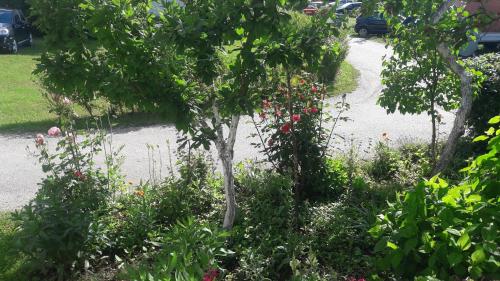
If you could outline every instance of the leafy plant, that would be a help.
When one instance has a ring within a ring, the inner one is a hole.
[[[469,277],[476,279],[484,278],[499,279],[499,260],[498,245],[500,241],[500,232],[498,228],[500,207],[498,199],[500,182],[499,175],[500,129],[491,127],[486,135],[477,137],[475,141],[489,140],[487,153],[478,157],[462,170],[467,175],[460,184],[451,186],[444,180],[436,176],[430,180],[419,184],[415,189],[401,194],[396,202],[390,203],[389,208],[379,216],[376,224],[369,232],[380,240],[375,247],[375,251],[379,253],[378,263],[381,269],[394,272],[398,275],[406,278],[421,277],[432,277],[448,280]],[[490,120],[491,125],[500,124],[500,115]]]
[[[224,248],[225,241],[229,234],[218,230],[210,225],[196,222],[191,217],[185,221],[180,221],[171,228],[161,240],[161,249],[159,253],[155,254],[151,262],[145,261],[137,266],[128,267],[128,268],[121,278],[125,280],[162,281],[174,280],[178,281],[207,280],[213,280],[222,273],[219,268],[218,259],[232,253]]]
[[[500,53],[490,53],[467,60],[467,66],[472,68],[476,71],[481,71],[483,78],[480,82],[481,86],[474,98],[471,114],[467,122],[469,129],[468,135],[475,137],[482,134],[489,129],[487,122],[490,117],[498,113],[500,106]]]
[[[33,274],[33,280],[40,278],[47,280],[54,278],[62,280],[88,266],[92,262],[94,237],[92,233],[93,224],[105,213],[112,194],[117,177],[112,174],[117,166],[108,158],[108,173],[95,167],[94,157],[102,148],[103,136],[99,134],[94,137],[89,137],[79,143],[76,139],[76,134],[70,133],[59,141],[56,154],[51,154],[48,149],[43,136],[39,135],[36,141],[40,152],[39,159],[47,176],[41,183],[35,198],[27,205],[13,215],[14,221],[18,224],[15,242],[16,248],[25,256]],[[49,133],[58,131],[53,128]]]

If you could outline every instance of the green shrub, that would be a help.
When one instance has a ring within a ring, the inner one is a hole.
[[[170,227],[178,221],[193,217],[199,221],[203,220],[220,221],[223,206],[220,180],[212,175],[212,163],[202,154],[194,154],[189,157],[181,156],[178,176],[171,175],[163,183],[156,185],[144,184],[135,188],[133,192],[120,195],[115,202],[109,209],[107,214],[99,220],[97,232],[102,233],[99,247],[104,255],[112,257],[131,258],[139,253],[144,252],[145,247],[148,251],[150,245]]]
[[[294,254],[298,242],[298,237],[292,227],[292,212],[293,206],[292,181],[287,177],[252,166],[248,167],[241,166],[236,177],[238,187],[237,191],[239,202],[238,214],[233,231],[233,244],[232,248],[236,253],[236,268],[232,273],[234,280],[282,280],[283,276],[290,277],[291,273],[289,263]]]
[[[381,269],[392,272],[404,278],[425,277],[432,277],[444,280],[453,280],[470,277],[476,280],[483,278],[490,280],[500,278],[498,246],[500,242],[499,220],[500,208],[499,201],[500,173],[500,129],[489,128],[486,136],[477,137],[476,141],[490,139],[487,153],[478,157],[466,168],[461,171],[468,173],[461,183],[451,186],[445,180],[435,177],[428,181],[420,183],[416,188],[401,194],[396,202],[389,204],[389,208],[379,216],[377,222],[369,232],[379,239],[375,249],[379,254],[378,264]],[[490,124],[500,124],[500,115],[490,120]]]
[[[398,148],[392,148],[387,144],[383,142],[379,142],[375,148],[375,157],[370,163],[368,169],[370,174],[375,181],[392,181],[405,186],[414,184],[431,171],[429,148],[425,145],[410,143],[406,143]]]
[[[42,279],[49,280],[53,278],[66,279],[70,275],[87,266],[94,253],[92,228],[99,218],[105,214],[112,193],[111,180],[114,176],[94,167],[94,154],[100,151],[103,137],[99,135],[94,138],[89,138],[80,143],[76,142],[72,136],[65,137],[58,144],[57,153],[53,155],[49,154],[46,144],[37,139],[40,152],[40,161],[47,176],[42,182],[36,196],[30,203],[14,214],[13,218],[18,227],[15,244],[18,250],[26,257],[33,276],[32,280]],[[113,167],[109,166],[109,170],[114,171]]]
[[[357,275],[364,274],[370,267],[369,255],[374,244],[373,240],[369,236],[367,232],[374,220],[374,216],[369,208],[355,204],[349,200],[342,200],[344,201],[335,202],[312,207],[310,210],[310,221],[305,227],[306,231],[306,235],[310,240],[311,251],[314,252],[317,258],[321,264],[343,275]]]
[[[159,253],[155,253],[150,261],[144,261],[137,266],[132,267],[128,267],[126,273],[119,277],[123,280],[138,281],[185,281],[200,280],[209,275],[220,275],[221,272],[219,268],[218,259],[232,253],[224,249],[225,240],[228,236],[228,233],[219,231],[216,227],[206,224],[196,222],[191,217],[185,221],[176,223],[165,235],[161,240],[161,249]]]
[[[471,113],[467,121],[469,129],[469,135],[474,137],[483,134],[488,128],[487,123],[490,117],[499,114],[500,108],[500,53],[492,53],[472,58],[467,61],[468,66],[483,73],[486,79],[481,83],[481,87],[474,99]]]

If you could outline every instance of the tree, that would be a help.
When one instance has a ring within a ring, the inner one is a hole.
[[[447,66],[460,80],[461,99],[452,130],[433,172],[437,173],[443,171],[450,162],[455,151],[459,139],[464,133],[466,120],[471,110],[474,87],[473,82],[473,74],[464,67],[458,56],[459,49],[468,43],[469,39],[474,39],[474,32],[479,27],[492,20],[485,19],[483,12],[471,15],[466,11],[464,4],[469,1],[447,0],[412,0],[408,1],[390,0],[372,0],[369,4],[380,3],[390,23],[397,23],[400,19],[401,15],[416,18],[418,23],[407,27],[413,32],[413,37],[404,39],[409,41],[407,45],[411,47],[410,43],[427,42],[434,42],[428,46],[438,53]]]
[[[251,114],[263,95],[263,85],[276,69],[294,67],[310,70],[316,69],[323,55],[332,28],[326,23],[327,17],[313,18],[314,32],[300,38],[289,23],[291,10],[300,8],[305,4],[298,0],[195,0],[185,1],[182,7],[174,1],[162,3],[165,9],[156,16],[150,13],[152,2],[147,0],[63,0],[58,1],[38,1],[33,4],[33,10],[39,17],[37,23],[42,30],[47,31],[46,44],[47,50],[42,56],[38,71],[47,89],[80,100],[89,101],[99,97],[107,99],[113,104],[121,104],[144,111],[161,113],[176,125],[179,130],[190,135],[193,145],[207,148],[214,142],[223,167],[225,193],[227,208],[224,221],[224,228],[231,228],[234,222],[236,205],[233,172],[233,151],[240,115]],[[229,134],[224,135],[224,127]]]
[[[389,39],[389,44],[393,46],[394,55],[384,62],[384,68],[382,72],[384,88],[383,92],[379,99],[378,103],[392,113],[397,110],[402,113],[417,114],[425,112],[431,117],[432,127],[431,152],[433,168],[436,164],[437,150],[437,126],[439,122],[438,106],[448,111],[457,107],[459,100],[459,82],[457,77],[447,66],[435,48],[433,40],[426,38],[416,41],[412,41],[413,31],[417,24],[423,24],[417,21],[404,26],[401,22],[393,23],[394,38]]]

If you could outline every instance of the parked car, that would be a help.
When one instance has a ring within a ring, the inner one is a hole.
[[[361,16],[356,19],[355,31],[362,37],[366,37],[371,34],[384,34],[388,33],[388,28],[387,21],[384,19],[382,13],[377,15],[371,16],[365,17],[367,16]]]
[[[351,3],[354,1],[350,0],[338,0],[338,5],[339,7],[345,4]],[[330,0],[328,4],[326,4],[330,7],[334,7],[333,6],[337,5],[337,1],[335,0]]]
[[[19,46],[25,45],[26,46],[31,46],[33,43],[33,39],[30,26],[23,14],[20,10],[6,9],[0,9],[0,49],[6,50],[11,53],[17,53]]]
[[[341,14],[348,14],[357,9],[361,8],[362,4],[361,2],[350,2],[352,3],[347,3],[340,6],[336,9],[336,13]]]

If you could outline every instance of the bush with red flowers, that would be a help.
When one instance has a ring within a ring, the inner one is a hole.
[[[299,180],[296,190],[299,194],[299,198],[306,199],[328,198],[337,195],[342,186],[332,186],[329,181],[323,180],[328,178],[328,168],[325,162],[326,151],[330,138],[330,130],[324,127],[325,119],[331,119],[324,102],[327,97],[326,86],[314,83],[308,78],[292,78],[289,85],[279,83],[272,94],[262,101],[262,107],[260,113],[260,120],[255,120],[261,140],[259,147],[263,148],[269,160],[280,173],[284,174],[289,173],[293,175],[296,169]],[[294,160],[299,165],[294,169]]]

